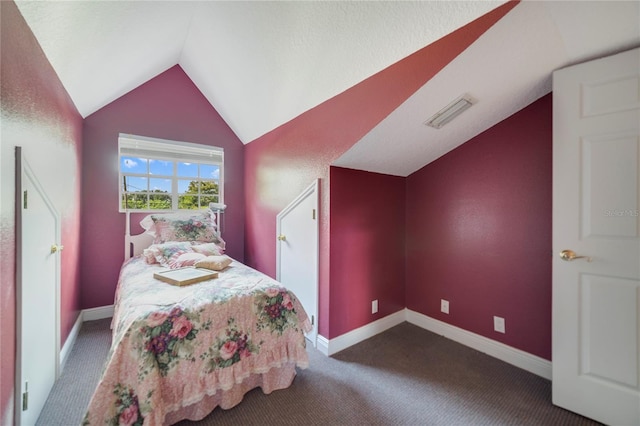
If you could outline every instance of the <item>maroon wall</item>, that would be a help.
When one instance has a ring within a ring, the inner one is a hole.
[[[342,316],[343,312],[329,308],[330,280],[329,225],[329,190],[328,181],[330,164],[403,102],[517,4],[509,2],[491,12],[404,59],[248,144],[245,151],[245,169],[246,225],[245,258],[250,265],[274,277],[276,268],[275,246],[275,216],[316,178],[321,178],[320,209],[320,266],[319,333],[324,336],[335,335],[330,330],[330,316]],[[357,328],[356,324],[346,324],[349,329]],[[356,269],[361,265],[352,265]]]
[[[406,299],[408,308],[426,315],[547,359],[551,358],[551,261],[552,119],[551,95],[547,95],[524,109],[415,173],[407,178],[407,263]],[[506,335],[493,331],[493,315],[506,318]],[[440,299],[450,301],[450,315],[440,313]]]
[[[80,244],[80,192],[82,136],[82,119],[13,1],[0,1],[1,25],[1,82],[0,105],[2,123],[0,156],[1,160],[0,261],[0,424],[13,424],[13,395],[15,363],[15,311],[16,280],[15,261],[15,146],[21,146],[25,156],[41,184],[61,217],[62,244],[65,248],[61,255],[61,298],[60,302],[61,344],[64,344],[79,314],[80,304],[79,258]]]
[[[331,310],[342,313],[331,317],[331,332],[328,338],[333,338],[405,308],[405,178],[335,167],[330,167],[330,225],[331,231],[330,246],[331,266],[330,277],[332,289],[330,296]],[[378,300],[378,313],[372,314],[371,305],[373,300]]]
[[[224,191],[227,208],[224,214],[223,238],[227,241],[228,254],[237,259],[244,260],[244,162],[243,158],[244,146],[179,66],[176,65],[163,73],[86,118],[84,122],[84,151],[83,196],[82,308],[89,308],[113,304],[115,288],[124,254],[125,213],[118,213],[118,133],[125,133],[143,136],[205,144],[224,148],[225,159]],[[132,215],[132,222],[138,221],[143,215]]]

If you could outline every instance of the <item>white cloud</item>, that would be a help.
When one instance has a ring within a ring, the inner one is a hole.
[[[125,159],[124,162],[124,166],[128,168],[132,168],[137,166],[138,164],[137,162],[131,159]]]

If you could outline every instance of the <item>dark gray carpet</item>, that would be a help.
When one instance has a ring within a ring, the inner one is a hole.
[[[404,323],[330,357],[326,357],[313,348],[309,348],[311,368],[300,371],[290,388],[265,395],[258,389],[248,392],[241,404],[230,410],[217,409],[201,422],[182,422],[181,425],[262,425],[267,424],[316,425],[339,424],[361,425],[597,425],[593,421],[551,405],[551,385],[549,381],[410,324]],[[55,386],[39,420],[41,425],[80,424],[108,351],[110,332],[108,319],[84,324],[62,376]]]
[[[80,425],[91,397],[98,383],[111,343],[111,332],[110,328],[111,318],[94,321],[84,322],[78,335],[75,344],[70,353],[65,367],[60,377],[55,383],[36,424],[44,426],[63,425]]]

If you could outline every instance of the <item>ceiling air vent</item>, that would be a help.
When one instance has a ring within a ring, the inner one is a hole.
[[[473,105],[476,102],[468,95],[466,94],[461,96],[439,111],[426,121],[423,123],[426,125],[434,128],[439,129],[459,115]]]

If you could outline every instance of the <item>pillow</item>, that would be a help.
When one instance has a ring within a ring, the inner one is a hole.
[[[199,261],[207,258],[204,254],[193,252],[178,252],[172,256],[167,265],[172,269],[182,268],[184,267],[193,266]]]
[[[185,253],[186,252],[193,252],[191,242],[167,242],[169,243],[158,244],[154,244],[143,251],[143,256],[148,263],[159,263],[164,266],[168,266],[170,260],[173,255],[179,252]],[[151,262],[151,259],[155,259],[155,262]]]
[[[232,259],[227,256],[208,256],[203,259],[195,262],[194,266],[197,268],[204,268],[217,271],[220,271],[224,269],[232,263]]]
[[[164,243],[170,241],[185,241],[208,242],[217,243],[223,250],[225,246],[225,242],[221,239],[217,233],[217,228],[210,210],[199,210],[174,213],[156,213],[146,216],[140,223],[146,233],[154,237],[154,244]]]
[[[147,234],[153,237],[154,237],[154,243],[156,236],[155,225],[152,218],[151,219],[151,215],[146,215],[140,222],[140,226],[144,229]]]
[[[149,264],[156,264],[158,263],[155,256],[155,252],[150,247],[148,248],[143,250],[143,257],[146,263]]]
[[[223,255],[224,251],[218,244],[214,243],[196,243],[191,247],[194,252],[200,253],[206,256],[210,256],[212,255],[216,256]]]

